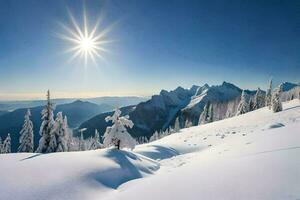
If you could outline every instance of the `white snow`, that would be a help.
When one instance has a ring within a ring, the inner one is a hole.
[[[276,113],[264,108],[228,119],[186,129],[148,144],[138,145],[133,153],[109,149],[81,152],[42,154],[0,154],[0,199],[11,200],[59,199],[86,200],[102,199],[107,200],[121,199],[126,200],[141,199],[145,200],[162,199],[186,199],[190,200],[207,199],[273,199],[300,199],[300,100],[294,100],[283,104],[283,111]]]

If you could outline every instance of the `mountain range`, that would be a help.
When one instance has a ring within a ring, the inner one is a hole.
[[[127,98],[121,97],[104,97],[102,102],[102,98],[94,98],[93,100],[98,102],[99,104],[92,103],[87,101],[77,100],[70,103],[57,104],[54,113],[56,116],[57,112],[61,112],[68,117],[68,123],[70,128],[74,128],[78,127],[81,123],[100,113],[101,113],[113,110],[119,99],[119,105],[126,105],[144,100],[144,98],[134,97]],[[26,107],[16,109],[10,112],[6,111],[0,111],[0,137],[5,138],[9,132],[12,139],[12,151],[14,152],[17,150],[18,144],[19,133],[22,127],[24,120],[24,116],[27,110],[27,106],[31,105],[31,103],[27,104],[22,104]],[[39,128],[41,123],[41,112],[44,106],[36,106],[30,108],[31,112],[31,119],[33,123],[34,127],[34,143],[36,147],[40,138],[39,132]],[[32,104],[34,104],[47,103],[44,101],[36,101]],[[63,101],[54,100],[54,102],[62,103]],[[100,103],[105,102],[107,103]]]
[[[221,85],[213,86],[206,84],[202,86],[193,85],[191,88],[187,89],[180,87],[170,91],[163,90],[157,95],[153,95],[148,101],[146,98],[134,97],[127,98],[123,97],[103,97],[90,99],[91,102],[87,101],[77,100],[70,103],[58,104],[55,110],[55,114],[60,111],[67,116],[70,128],[74,129],[74,135],[78,137],[78,129],[87,128],[83,136],[87,138],[94,135],[96,128],[102,136],[106,129],[106,127],[112,124],[105,121],[105,117],[113,114],[112,110],[117,106],[121,107],[122,115],[129,115],[130,119],[134,122],[133,128],[128,130],[133,137],[137,137],[144,136],[149,137],[156,131],[164,130],[175,125],[174,124],[177,117],[181,127],[198,125],[199,117],[203,110],[205,105],[209,102],[213,105],[213,115],[214,121],[230,117],[235,116],[240,99],[242,89],[228,82],[223,82]],[[4,111],[0,112],[0,137],[5,138],[7,133],[11,133],[12,141],[12,150],[16,152],[18,144],[19,132],[22,127],[25,113],[27,108],[18,108],[11,112]],[[38,133],[41,122],[41,112],[43,106],[31,107],[32,119],[34,126],[34,138],[35,146],[37,146],[40,137]],[[282,95],[283,100],[287,100],[292,99],[300,95],[300,85],[286,82],[281,84],[284,91]],[[256,91],[245,90],[249,99],[255,95]],[[57,100],[53,102],[63,102]],[[37,103],[46,102],[44,101],[34,103]]]
[[[198,125],[199,117],[208,101],[213,104],[213,114],[214,121],[224,119],[230,117],[235,116],[240,99],[242,89],[228,82],[223,82],[221,85],[213,86],[206,84],[202,86],[193,85],[190,89],[186,89],[179,87],[171,91],[162,90],[159,95],[154,95],[147,101],[139,103],[135,106],[127,107],[121,109],[124,115],[129,115],[130,119],[134,122],[133,128],[128,130],[133,137],[137,137],[144,136],[149,137],[156,131],[164,130],[170,127],[174,126],[175,120],[178,117],[181,127]],[[87,128],[84,137],[87,138],[94,135],[95,129],[96,129],[103,135],[107,126],[112,125],[105,121],[105,117],[111,115],[112,111],[107,113],[101,113],[82,123],[79,128]],[[300,88],[299,84],[294,84],[287,82],[280,84],[284,91],[283,96],[286,96],[288,91],[292,91],[296,88]],[[253,98],[257,90],[245,90],[246,93],[249,99]]]

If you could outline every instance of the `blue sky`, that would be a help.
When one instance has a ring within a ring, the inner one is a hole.
[[[82,97],[110,95],[120,96],[129,95],[151,95],[158,92],[162,89],[173,89],[178,86],[189,87],[193,84],[201,85],[205,83],[216,85],[226,81],[231,82],[243,88],[255,89],[259,86],[265,88],[269,78],[273,77],[276,83],[283,81],[300,82],[300,2],[296,0],[283,1],[279,0],[265,1],[257,0],[223,1],[219,0],[203,1],[168,0],[164,1],[152,0],[116,0],[104,1],[88,0],[84,1],[72,0],[68,1],[48,0],[1,0],[0,8],[0,99],[36,99],[44,98],[46,89],[51,89],[56,97]],[[97,66],[91,62],[85,68],[82,59],[67,62],[73,54],[66,54],[62,52],[71,47],[69,43],[57,37],[57,33],[65,33],[59,23],[71,25],[67,10],[72,12],[77,21],[82,22],[83,18],[82,12],[84,4],[87,11],[89,25],[93,25],[101,14],[105,18],[100,25],[100,30],[113,24],[112,30],[106,35],[107,39],[115,41],[105,46],[110,52],[102,54],[106,61],[97,60]]]

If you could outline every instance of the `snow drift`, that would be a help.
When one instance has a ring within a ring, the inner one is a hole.
[[[157,199],[237,199],[300,199],[300,100],[294,100],[283,104],[284,111],[278,113],[274,113],[264,108],[238,116],[199,126],[183,129],[179,132],[148,144],[138,145],[133,152],[119,151],[111,149],[81,152],[42,154],[12,154],[0,155],[0,175],[1,179],[0,190],[1,199],[13,200],[51,199],[93,200],[99,199],[110,200],[121,199],[125,200],[142,199],[148,200]]]

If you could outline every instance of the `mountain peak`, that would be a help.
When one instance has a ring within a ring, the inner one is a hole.
[[[299,86],[299,84],[297,84],[289,82],[284,82],[280,84],[279,87],[281,87],[284,92],[292,89],[297,86]]]

